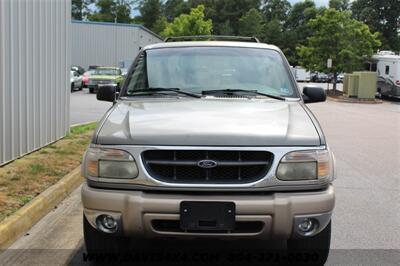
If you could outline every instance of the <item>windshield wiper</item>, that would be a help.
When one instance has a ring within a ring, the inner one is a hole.
[[[202,91],[203,96],[204,95],[208,95],[223,94],[233,95],[237,93],[243,93],[243,95],[250,94],[254,94],[263,96],[280,100],[285,100],[285,98],[283,97],[265,93],[258,92],[257,90],[253,90],[235,89],[222,89],[220,90],[208,90]]]
[[[133,96],[136,94],[142,95],[145,94],[156,94],[160,92],[170,92],[168,91],[174,92],[178,94],[182,94],[188,96],[194,97],[197,98],[201,98],[201,95],[196,94],[188,92],[182,91],[178,88],[163,88],[159,87],[155,88],[156,87],[149,87],[151,88],[136,90],[134,90],[130,92],[129,96]]]

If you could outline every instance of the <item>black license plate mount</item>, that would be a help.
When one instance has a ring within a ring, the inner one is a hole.
[[[183,201],[180,205],[180,225],[182,230],[187,231],[230,231],[234,230],[235,222],[235,202],[209,202],[187,201]]]

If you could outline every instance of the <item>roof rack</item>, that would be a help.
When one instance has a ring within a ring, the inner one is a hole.
[[[251,37],[233,36],[213,35],[197,35],[195,36],[187,36],[169,37],[165,38],[164,42],[168,42],[187,41],[197,41],[201,40],[206,41],[234,41],[249,42],[253,42],[260,43],[260,41],[255,37]]]

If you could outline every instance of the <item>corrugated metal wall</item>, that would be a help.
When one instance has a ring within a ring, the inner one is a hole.
[[[72,64],[81,66],[86,68],[90,65],[119,66],[119,62],[125,60],[133,60],[138,53],[140,48],[153,43],[161,42],[163,40],[160,37],[142,26],[133,24],[121,24],[97,22],[92,22],[72,21]]]
[[[0,0],[0,164],[4,163],[24,154],[41,147],[62,137],[69,131],[69,98],[70,92],[69,85],[70,51],[71,5],[70,0]]]

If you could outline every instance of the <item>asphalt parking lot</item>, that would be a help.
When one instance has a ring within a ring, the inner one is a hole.
[[[326,135],[328,142],[336,157],[337,168],[337,178],[334,183],[336,188],[337,198],[333,220],[332,251],[327,265],[347,264],[360,265],[396,265],[400,258],[400,118],[400,101],[386,101],[381,104],[353,104],[328,101],[324,103],[310,104],[309,107],[317,117]],[[27,235],[20,238],[9,250],[0,255],[0,265],[11,265],[20,264],[24,265],[71,264],[89,265],[83,261],[82,218],[82,208],[80,201],[79,188],[74,193],[30,230]],[[86,119],[93,120],[99,119],[111,104],[96,101],[94,96],[84,91],[71,94],[71,101],[71,118],[71,123],[79,123]],[[216,244],[212,242],[202,242],[204,247],[214,248]],[[88,112],[84,116],[81,112],[77,106]],[[238,243],[244,248],[246,244]],[[272,248],[276,244],[269,244]]]
[[[112,104],[108,102],[96,101],[96,94],[90,94],[86,88],[81,91],[75,91],[71,93],[70,102],[70,125],[82,123],[90,121],[96,121],[100,119],[103,115],[112,105]]]

